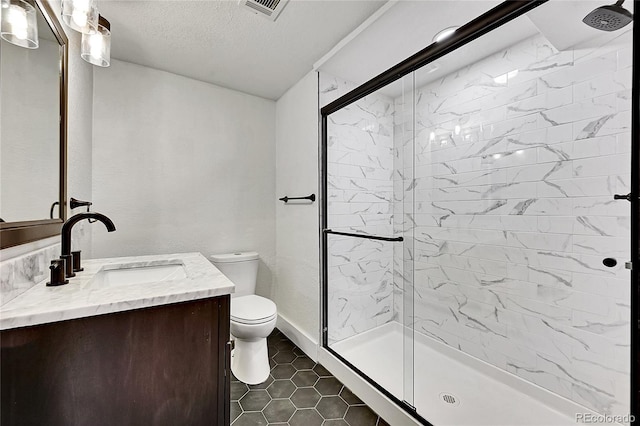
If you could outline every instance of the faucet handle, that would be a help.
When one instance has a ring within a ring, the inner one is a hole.
[[[66,278],[75,277],[76,274],[73,272],[72,255],[70,254],[68,255],[61,255],[60,258],[64,262],[64,266],[65,274]]]
[[[65,278],[65,264],[63,259],[57,259],[51,261],[50,270],[50,281],[45,284],[48,286],[57,286],[66,284],[70,281]]]
[[[81,267],[81,251],[77,250],[79,251],[73,251],[71,252],[72,258],[72,268],[73,272],[79,272],[84,270],[85,269]]]
[[[92,204],[92,202],[88,201],[79,200],[71,196],[69,206],[72,209],[83,206],[87,206],[87,211],[89,211],[89,208]]]

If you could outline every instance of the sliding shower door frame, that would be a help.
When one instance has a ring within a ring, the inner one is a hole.
[[[629,200],[631,204],[631,255],[630,264],[631,268],[630,315],[631,320],[630,335],[630,344],[631,348],[630,359],[630,414],[632,418],[631,424],[636,425],[640,424],[638,403],[640,399],[640,356],[638,344],[640,321],[638,294],[640,289],[640,149],[640,28],[635,23],[635,14],[634,19],[632,55],[632,101],[631,146],[631,191],[629,195]],[[634,0],[634,13],[638,13],[640,5],[640,0]]]
[[[549,0],[528,0],[526,1],[506,1],[459,28],[452,36],[443,41],[429,45],[424,49],[330,103],[320,109],[320,205],[321,303],[321,346],[329,353],[361,377],[417,420],[426,425],[432,425],[417,412],[414,407],[393,395],[374,380],[330,347],[328,341],[328,255],[327,251],[328,211],[327,195],[328,157],[327,120],[328,116],[391,83],[448,54],[547,2]],[[638,349],[640,318],[638,307],[638,293],[640,287],[640,62],[638,50],[640,45],[640,28],[634,24],[633,33],[632,123],[631,135],[632,143],[631,192],[629,198],[631,205],[631,294],[630,301],[631,325],[630,338],[630,412],[632,425],[640,424],[638,409],[638,401],[640,397],[640,356]],[[634,11],[640,11],[640,0],[634,0]]]

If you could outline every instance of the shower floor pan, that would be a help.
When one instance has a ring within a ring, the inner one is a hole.
[[[511,374],[423,335],[415,332],[414,404],[418,413],[435,426],[514,426],[518,425],[537,426],[553,426],[576,425],[576,413],[593,413],[586,408]],[[331,348],[399,399],[403,399],[403,345],[402,324],[391,322],[331,345]]]

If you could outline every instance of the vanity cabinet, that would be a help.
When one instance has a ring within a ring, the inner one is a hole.
[[[201,425],[229,425],[230,354],[229,335],[229,295],[203,299],[0,331],[1,357],[1,422],[3,426],[46,425],[50,426]]]

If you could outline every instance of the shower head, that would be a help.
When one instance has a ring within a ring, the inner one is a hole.
[[[633,18],[632,14],[622,6],[625,0],[620,0],[612,5],[602,6],[597,8],[588,14],[583,20],[583,22],[593,28],[605,31],[615,31],[625,26],[631,22]]]

